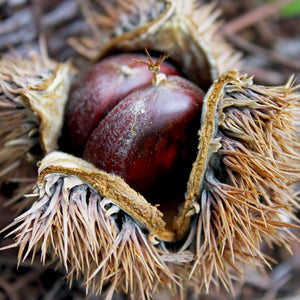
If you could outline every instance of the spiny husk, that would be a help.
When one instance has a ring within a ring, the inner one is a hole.
[[[220,283],[232,290],[232,281],[239,278],[243,271],[243,264],[261,265],[269,263],[260,249],[261,242],[283,244],[287,246],[293,234],[286,229],[294,225],[282,222],[282,216],[295,220],[294,212],[299,206],[292,187],[299,179],[299,146],[295,133],[293,110],[299,105],[299,96],[290,85],[269,88],[254,85],[251,79],[231,71],[218,78],[209,90],[205,99],[200,135],[199,154],[194,164],[188,184],[186,202],[171,230],[166,228],[160,211],[132,189],[121,179],[98,170],[84,161],[62,153],[50,153],[42,162],[39,171],[36,201],[28,211],[16,219],[11,226],[20,225],[12,232],[17,234],[15,246],[20,246],[19,261],[40,250],[43,262],[48,254],[59,259],[66,269],[70,281],[82,277],[87,287],[100,293],[104,285],[110,283],[107,297],[112,297],[113,291],[122,289],[135,294],[150,296],[159,284],[173,287],[187,275],[184,270],[189,270],[191,282],[201,289],[203,285],[208,289],[211,282]],[[232,64],[230,48],[217,42],[214,37],[216,13],[208,17],[212,10],[211,5],[195,9],[195,1],[125,1],[117,0],[117,7],[102,0],[100,14],[90,0],[83,3],[83,9],[95,35],[95,39],[85,38],[74,44],[78,50],[84,52],[91,58],[96,59],[113,52],[136,51],[144,49],[172,52],[174,60],[185,75],[203,87],[207,86]],[[49,105],[41,106],[48,111],[44,112],[34,105],[43,92],[53,90],[47,85],[58,72],[42,64],[50,79],[46,75],[41,78],[19,77],[3,81],[2,86],[13,89],[3,93],[14,104],[20,102],[27,113],[35,118],[34,131],[41,124],[40,136],[43,149],[47,154],[55,148],[57,136],[45,133],[44,124],[50,128],[57,124],[53,118],[49,122]],[[27,90],[17,82],[28,78],[34,81]],[[60,82],[63,96],[70,82]],[[174,249],[175,253],[168,253],[166,240]],[[180,241],[185,246],[181,247],[171,243]],[[60,117],[64,103],[58,105]],[[222,60],[230,63],[221,66]],[[185,262],[185,269],[179,267]]]
[[[292,223],[298,221],[294,214],[299,205],[293,189],[293,184],[299,181],[300,167],[299,146],[294,121],[299,109],[299,95],[289,82],[285,87],[266,87],[254,85],[251,78],[241,76],[235,71],[230,71],[221,76],[213,85],[205,97],[203,111],[198,155],[193,167],[188,184],[186,203],[174,225],[173,231],[166,230],[162,215],[157,208],[150,205],[144,198],[129,187],[122,179],[99,170],[83,160],[61,152],[54,152],[44,158],[39,168],[38,199],[30,210],[15,220],[12,226],[22,223],[12,232],[17,234],[17,241],[13,246],[20,246],[19,260],[41,249],[43,261],[47,252],[60,260],[67,270],[69,279],[83,277],[87,287],[101,293],[104,284],[110,283],[108,293],[110,298],[115,290],[123,290],[150,296],[160,284],[174,285],[181,281],[184,286],[195,285],[199,292],[204,285],[208,291],[210,283],[222,284],[233,291],[233,281],[240,279],[245,265],[261,266],[270,262],[261,250],[261,243],[283,245],[288,248],[293,235],[289,228],[297,227]],[[168,252],[165,241],[175,241],[181,239],[181,244],[173,245],[173,253]],[[185,281],[188,271],[190,280]],[[289,223],[282,221],[288,217]]]
[[[172,58],[176,63],[181,73],[186,77],[205,89],[223,72],[238,66],[239,55],[216,33],[221,23],[216,21],[219,16],[219,12],[214,10],[214,5],[204,5],[194,0],[162,0],[158,1],[150,0],[134,0],[126,1],[120,0],[112,1],[91,1],[81,1],[82,10],[92,31],[92,37],[84,37],[70,41],[76,50],[94,61],[108,54],[116,52],[144,51],[144,49],[172,53]]]
[[[166,229],[166,223],[162,218],[163,214],[158,209],[158,208],[152,205],[141,195],[129,186],[121,177],[108,174],[104,171],[98,169],[91,164],[77,157],[61,152],[53,152],[42,160],[39,170],[38,186],[44,186],[45,175],[56,173],[66,174],[76,176],[85,182],[87,182],[98,191],[100,195],[112,200],[116,205],[131,215],[142,227],[147,229],[158,238],[165,241],[172,241],[174,238],[174,234]]]
[[[200,133],[199,154],[194,164],[188,184],[186,204],[180,217],[176,222],[175,229],[180,236],[183,229],[192,220],[186,217],[192,207],[199,207],[193,222],[197,228],[195,250],[195,259],[190,276],[201,279],[200,290],[204,284],[207,290],[211,282],[221,281],[225,287],[232,289],[232,280],[243,274],[243,264],[268,264],[267,259],[261,251],[261,243],[283,245],[287,247],[294,234],[286,228],[296,227],[293,222],[299,223],[295,215],[300,206],[294,191],[294,184],[300,181],[300,165],[299,144],[294,123],[294,118],[299,107],[300,96],[289,81],[286,86],[268,87],[254,85],[251,78],[241,76],[235,71],[231,71],[218,78],[205,97]],[[283,222],[288,216],[290,223]]]
[[[18,261],[24,260],[32,250],[34,256],[37,251],[41,249],[41,258],[44,263],[47,253],[60,260],[67,272],[68,279],[72,282],[74,278],[80,278],[86,283],[87,292],[91,290],[100,294],[106,283],[110,286],[107,291],[107,299],[111,298],[115,290],[121,290],[132,293],[136,299],[150,298],[156,288],[163,284],[174,291],[179,290],[179,282],[174,269],[179,268],[181,263],[190,262],[193,258],[192,252],[184,251],[173,254],[166,250],[164,243],[156,241],[145,225],[138,222],[127,213],[123,212],[113,199],[101,194],[79,176],[69,175],[66,167],[61,174],[55,167],[65,160],[65,165],[74,169],[76,174],[75,165],[83,174],[88,167],[90,177],[96,176],[94,167],[81,160],[66,154],[54,152],[46,157],[41,163],[37,188],[37,200],[29,210],[17,218],[9,227],[19,224],[19,226],[9,234],[16,234],[16,243],[6,248],[20,246]]]
[[[73,71],[69,63],[60,64],[49,59],[45,50],[45,46],[41,46],[41,55],[32,50],[28,50],[28,57],[24,58],[14,51],[9,55],[3,56],[0,62],[0,182],[14,180],[13,177],[18,177],[22,182],[30,175],[25,175],[19,169],[31,169],[27,161],[35,163],[36,159],[30,151],[35,145],[40,145],[45,155],[56,149],[57,141],[62,127],[64,108]]]

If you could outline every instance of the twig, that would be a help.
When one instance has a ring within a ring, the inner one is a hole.
[[[13,289],[17,291],[21,291],[22,289],[28,285],[28,283],[32,282],[38,279],[44,271],[45,270],[35,270],[30,272],[29,272],[18,278],[18,280],[12,284]]]
[[[7,299],[14,300],[19,300],[19,297],[16,290],[15,290],[14,286],[8,283],[4,278],[0,278],[0,286],[4,291],[7,297]]]
[[[278,1],[269,3],[259,7],[234,19],[233,20],[228,22],[222,29],[223,34],[228,34],[228,33],[232,34],[242,30],[264,19],[269,16],[276,14],[279,10],[281,8],[291,2],[293,1],[291,0],[280,0]]]
[[[55,299],[56,294],[57,295],[63,284],[63,282],[58,280],[52,287],[52,288],[48,290],[46,294],[43,299],[46,300],[50,300]]]
[[[78,4],[76,1],[70,0],[65,0],[49,12],[42,14],[42,7],[38,5],[23,9],[11,15],[11,16],[0,23],[0,50],[6,50],[9,45],[16,45],[37,40],[39,34],[47,32],[54,27],[58,27],[62,25],[66,26],[66,23],[73,25],[75,20],[80,18],[80,14]],[[61,40],[66,43],[66,37]]]
[[[63,2],[54,9],[42,17],[42,26],[45,27],[49,28],[65,23],[63,22],[74,20],[74,19],[79,13],[79,9],[77,1],[69,0]]]
[[[25,8],[25,9],[19,11],[14,14],[9,18],[0,22],[0,35],[3,35],[14,31],[29,24],[33,21],[31,12],[29,8]]]
[[[300,62],[290,59],[284,57],[266,49],[254,44],[253,44],[240,36],[237,35],[233,33],[229,33],[231,34],[226,34],[227,39],[236,46],[243,50],[247,52],[249,52],[262,55],[269,60],[281,65],[285,66],[293,70],[298,71],[300,70]]]

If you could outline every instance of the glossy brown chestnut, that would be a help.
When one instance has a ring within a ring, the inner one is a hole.
[[[132,54],[121,54],[104,59],[78,78],[71,88],[69,95],[69,100],[67,104],[66,109],[64,136],[68,137],[69,148],[76,153],[80,153],[87,141],[90,135],[99,122],[115,105],[135,89],[143,85],[152,81],[153,75],[148,69],[148,67],[134,60],[139,60],[146,59],[146,55]],[[160,71],[168,75],[179,75],[173,66],[165,62],[160,65]]]
[[[120,176],[132,187],[143,194],[159,183],[162,177],[172,171],[170,176],[182,178],[182,166],[190,158],[187,149],[192,139],[196,143],[192,149],[197,149],[197,130],[200,124],[200,114],[204,94],[199,88],[190,82],[178,76],[169,76],[157,85],[150,83],[132,92],[111,111],[105,117],[94,130],[85,147],[84,158],[103,170]],[[194,129],[191,124],[196,121],[197,125]]]

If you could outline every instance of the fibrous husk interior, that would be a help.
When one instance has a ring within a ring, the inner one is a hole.
[[[214,5],[200,5],[199,1],[189,0],[190,1],[175,0],[167,1],[131,0],[125,3],[121,0],[115,1],[104,1],[100,3],[93,1],[81,1],[81,7],[92,32],[91,37],[74,38],[70,40],[71,45],[80,53],[95,61],[111,53],[122,52],[143,51],[147,48],[153,51],[172,53],[172,59],[176,64],[183,75],[206,90],[220,74],[234,66],[238,67],[240,55],[231,48],[220,35],[216,34],[220,25],[217,19],[220,13],[214,10]]]
[[[57,148],[57,141],[61,131],[65,104],[67,99],[68,90],[70,86],[74,71],[69,63],[58,63],[49,59],[45,49],[42,43],[40,54],[32,50],[28,50],[28,57],[24,58],[16,52],[11,53],[11,55],[4,56],[0,61],[0,183],[13,181],[21,183],[23,180],[28,182],[37,175],[30,174],[36,162],[41,156],[51,152]],[[43,151],[33,153],[31,150],[37,146],[41,147]]]
[[[16,234],[16,244],[7,247],[20,246],[19,262],[27,257],[31,251],[34,257],[37,251],[41,248],[41,259],[44,263],[48,253],[55,258],[59,258],[60,263],[65,267],[70,282],[79,278],[85,282],[87,291],[91,290],[100,294],[109,282],[110,286],[106,292],[109,300],[116,289],[134,293],[136,299],[149,297],[160,283],[171,288],[175,292],[179,288],[176,268],[182,268],[180,264],[190,262],[194,255],[188,251],[181,251],[175,254],[168,251],[163,242],[155,246],[156,241],[140,223],[134,220],[109,198],[101,196],[98,191],[75,175],[49,173],[39,182],[36,199],[30,210],[19,216],[10,227],[21,224],[9,234]],[[61,159],[65,159],[69,166],[75,165],[67,154],[54,153],[61,164]]]
[[[260,249],[262,240],[270,246],[274,243],[288,247],[292,233],[286,229],[300,223],[295,214],[299,208],[299,201],[294,190],[294,184],[300,181],[300,167],[299,142],[294,124],[296,113],[299,108],[300,97],[291,81],[284,86],[276,87],[266,87],[254,85],[251,78],[241,76],[234,70],[220,77],[211,88],[206,97],[200,134],[199,153],[193,167],[188,185],[186,205],[176,224],[177,233],[181,235],[182,229],[191,221],[184,216],[193,206],[198,208],[195,260],[191,273],[202,279],[202,283],[208,288],[211,281],[216,277],[226,286],[232,289],[233,274],[243,273],[243,264],[269,264]],[[288,218],[291,223],[284,223]]]

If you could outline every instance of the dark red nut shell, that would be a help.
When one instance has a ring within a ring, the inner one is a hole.
[[[177,161],[181,161],[187,156],[186,149],[189,143],[190,131],[194,131],[193,138],[197,146],[197,132],[200,122],[200,114],[204,93],[196,86],[190,82],[178,76],[169,76],[166,83],[157,85],[149,84],[131,93],[110,112],[99,124],[93,132],[87,143],[84,152],[84,159],[90,161],[98,168],[120,176],[132,187],[138,191],[143,192],[155,185],[160,176],[173,168]],[[191,128],[191,124],[196,121],[197,125],[195,130]]]
[[[78,78],[71,88],[69,95],[69,100],[66,107],[65,120],[64,136],[69,137],[70,149],[80,153],[87,141],[90,135],[99,122],[117,103],[127,96],[130,92],[143,85],[152,81],[153,75],[145,65],[133,60],[134,59],[147,60],[146,55],[132,54],[123,54],[112,56],[105,59],[95,65],[83,75]],[[162,73],[169,75],[179,75],[173,66],[163,61],[160,69]]]

